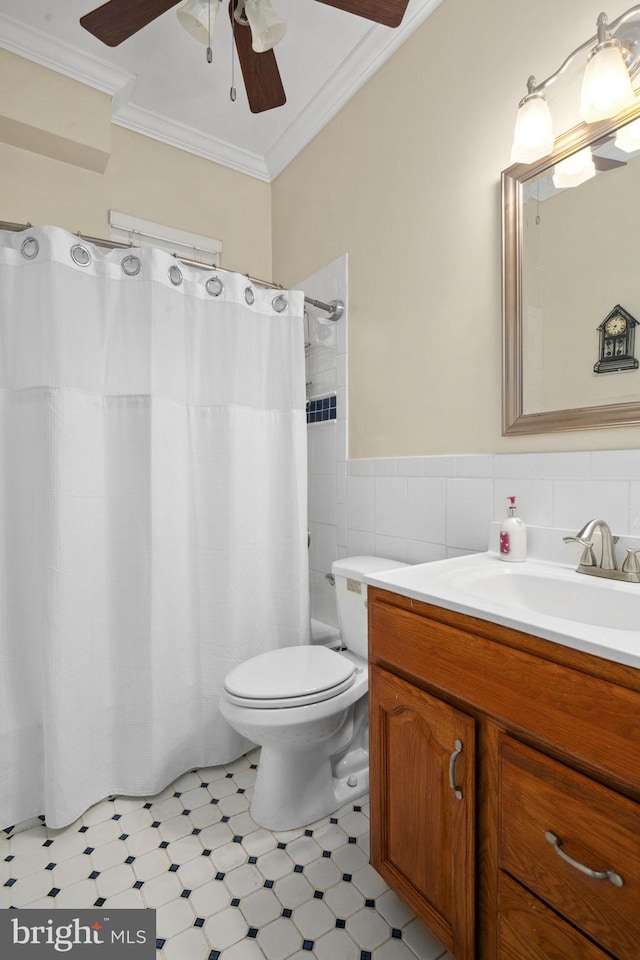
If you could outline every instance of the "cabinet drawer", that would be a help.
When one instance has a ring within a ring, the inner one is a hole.
[[[499,884],[498,943],[498,960],[538,960],[554,958],[565,960],[611,960],[608,956],[542,903],[504,874],[500,874]]]
[[[640,929],[640,806],[567,767],[505,736],[500,742],[500,806],[499,865],[620,960],[637,960]],[[581,871],[577,863],[601,874],[611,871],[621,879],[623,885],[617,886],[608,878],[596,878]],[[547,838],[550,833],[557,838],[556,846]],[[558,850],[575,862],[571,864],[559,854]]]

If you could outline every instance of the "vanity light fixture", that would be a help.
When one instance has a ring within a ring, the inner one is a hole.
[[[580,115],[585,122],[590,123],[613,117],[633,103],[635,94],[631,83],[640,68],[640,5],[636,5],[610,23],[603,12],[597,19],[597,33],[572,51],[556,71],[540,83],[531,75],[527,83],[528,92],[519,105],[511,154],[512,162],[531,163],[551,153],[553,146],[552,120],[544,92],[560,77],[579,54],[589,50],[582,86]]]
[[[615,136],[615,146],[622,151],[628,153],[633,153],[640,150],[640,120],[636,120],[618,129]]]
[[[565,188],[576,187],[596,175],[596,170],[590,146],[579,151],[567,157],[562,161],[556,164],[552,179],[555,188]]]

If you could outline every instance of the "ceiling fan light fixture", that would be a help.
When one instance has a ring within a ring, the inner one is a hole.
[[[186,0],[176,10],[177,17],[181,25],[189,35],[204,45],[208,45],[213,32],[214,22],[220,6],[220,0]]]
[[[245,0],[244,13],[251,29],[253,52],[262,53],[273,48],[285,35],[287,26],[278,15],[271,5],[270,0]]]

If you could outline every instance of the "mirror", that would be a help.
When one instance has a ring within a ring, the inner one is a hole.
[[[640,351],[640,283],[638,279],[638,226],[634,202],[640,191],[640,140],[631,144],[629,134],[640,130],[640,99],[631,108],[614,119],[590,125],[582,124],[557,139],[552,154],[533,164],[517,164],[503,172],[503,435],[530,434],[602,427],[626,426],[640,423],[640,371],[629,356],[635,345],[622,339],[622,323],[617,314],[624,316],[628,335],[636,333],[634,319],[638,322],[635,355]],[[580,156],[591,168],[591,176],[576,186],[562,187],[562,161]]]

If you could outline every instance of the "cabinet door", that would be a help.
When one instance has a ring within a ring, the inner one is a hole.
[[[374,867],[411,906],[458,960],[472,960],[474,953],[474,720],[453,707],[379,668],[372,665],[370,688],[371,857]]]

